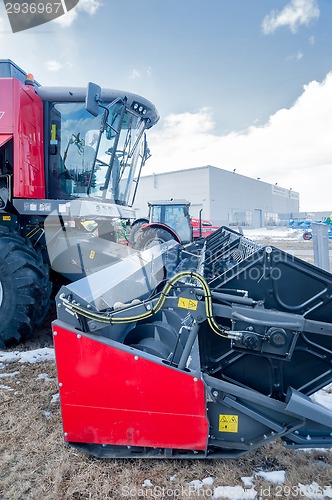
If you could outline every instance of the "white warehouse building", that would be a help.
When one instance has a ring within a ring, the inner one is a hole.
[[[216,225],[258,227],[283,224],[299,212],[299,194],[290,188],[288,189],[239,174],[211,166],[205,166],[196,168],[142,176],[140,180],[134,205],[137,218],[147,216],[149,201],[177,199],[186,199],[191,203],[190,212],[192,217],[199,217],[200,211],[203,219],[207,219]]]

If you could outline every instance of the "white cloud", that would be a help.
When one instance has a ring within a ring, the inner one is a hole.
[[[132,68],[130,76],[130,79],[134,79],[141,78],[141,73],[138,69],[134,68]]]
[[[286,58],[287,61],[290,61],[296,59],[294,60],[299,61],[303,59],[304,55],[305,54],[301,51],[299,51],[295,54],[291,55]]]
[[[5,31],[6,27],[6,23],[7,25],[5,18],[1,16],[0,17],[0,33],[4,31]]]
[[[146,78],[150,78],[152,75],[152,69],[150,66],[143,69],[134,68],[134,66],[131,70],[130,76],[129,78],[133,80],[136,79],[142,78],[142,77]]]
[[[314,81],[305,86],[302,94],[290,109],[282,109],[275,113],[263,127],[253,126],[242,132],[235,132],[222,136],[216,135],[212,113],[209,109],[203,109],[195,113],[185,113],[167,116],[157,128],[150,131],[148,138],[152,156],[145,169],[145,174],[207,165],[211,165],[229,170],[236,168],[238,173],[255,178],[260,177],[262,181],[279,185],[300,192],[301,210],[331,210],[332,160],[332,98],[332,71],[321,84]]]
[[[91,15],[95,14],[95,13],[101,5],[101,1],[99,0],[80,0],[78,6],[78,10],[81,10],[86,12]]]
[[[54,59],[46,61],[45,66],[49,71],[53,71],[55,72],[59,71],[62,67],[62,64],[58,61]]]
[[[308,26],[311,21],[319,17],[320,11],[316,0],[291,0],[291,2],[284,7],[281,11],[274,10],[264,18],[262,24],[263,34],[270,34],[280,27],[289,27],[292,33],[296,32],[299,26],[304,25]]]
[[[80,0],[76,7],[69,11],[64,15],[58,18],[54,21],[58,24],[63,27],[67,27],[72,25],[75,20],[80,12],[84,12],[90,15],[94,15],[98,9],[102,4],[100,0]]]
[[[308,40],[309,44],[313,46],[315,43],[315,36],[313,35],[311,36],[310,36]]]
[[[71,26],[78,15],[78,6],[76,7],[65,14],[54,20],[54,22],[64,28]]]

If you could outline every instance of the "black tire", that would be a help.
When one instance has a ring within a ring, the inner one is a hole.
[[[132,248],[137,248],[137,241],[142,232],[138,231],[141,229],[142,225],[148,223],[148,221],[141,221],[136,223],[135,223],[131,226],[130,230],[129,239],[129,243]]]
[[[45,316],[50,293],[50,287],[45,265],[41,263],[41,257],[32,247],[30,241],[4,227],[0,227],[0,349],[25,340],[31,336],[35,328]]]
[[[43,323],[49,311],[51,302],[52,286],[50,279],[50,265],[46,248],[38,246],[34,248],[38,257],[38,264],[39,268],[43,270],[43,277],[42,284],[43,294],[41,302],[40,307],[35,309],[36,315],[33,320],[34,325],[38,326]]]
[[[139,236],[138,236],[136,244],[136,248],[140,250],[144,250],[154,245],[161,244],[167,241],[174,239],[173,235],[165,229],[159,228],[148,228],[150,229],[143,230]]]

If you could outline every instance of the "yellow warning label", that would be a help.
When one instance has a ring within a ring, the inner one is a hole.
[[[219,432],[233,432],[237,433],[238,431],[238,415],[228,415],[220,414],[219,417]]]
[[[178,307],[187,309],[192,310],[196,310],[198,305],[198,301],[196,300],[180,297],[179,298],[178,303]]]
[[[51,140],[55,141],[56,139],[56,124],[52,124],[51,129]]]
[[[89,256],[90,259],[94,259],[95,255],[95,251],[93,250],[91,250]]]
[[[3,220],[7,220],[10,221],[11,220],[11,216],[7,215],[8,216],[3,216],[2,218]]]

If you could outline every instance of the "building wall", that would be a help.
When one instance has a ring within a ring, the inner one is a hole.
[[[224,224],[229,225],[246,225],[256,227],[272,225],[280,220],[281,214],[288,218],[294,213],[299,211],[299,194],[289,189],[287,189],[238,174],[213,167],[209,167],[211,215],[214,223],[220,225]]]
[[[190,212],[193,217],[198,217],[199,211],[202,207],[204,210],[204,218],[209,218],[210,199],[209,186],[209,180],[207,171],[204,167],[203,169],[191,169],[167,173],[154,174],[149,176],[141,177],[138,188],[134,208],[136,212],[136,217],[142,217],[147,215],[149,201],[177,199],[185,199],[191,202],[191,208]]]
[[[270,184],[232,172],[209,166],[141,177],[134,206],[137,218],[147,215],[148,201],[171,199],[186,199],[191,202],[191,216],[198,217],[202,208],[202,218],[211,220],[214,225],[240,225],[254,227],[277,224],[283,218],[287,220],[299,211],[299,194],[290,189],[286,189],[279,186]]]

